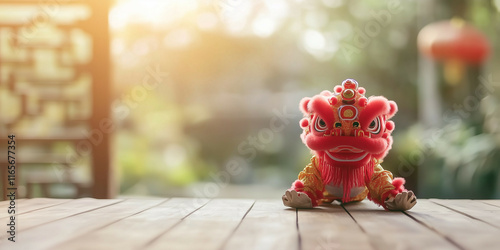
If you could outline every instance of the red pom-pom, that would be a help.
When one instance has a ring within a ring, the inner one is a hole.
[[[386,124],[386,128],[389,132],[390,131],[394,130],[395,126],[394,122],[392,121],[387,121]]]
[[[362,95],[364,95],[366,92],[365,88],[361,87],[358,88],[358,93]]]
[[[338,85],[334,87],[334,91],[337,93],[339,93],[343,90],[342,86]]]
[[[406,179],[398,177],[400,178],[394,178],[392,182],[393,187],[394,185],[394,190],[391,190],[390,193],[391,194],[394,196],[395,196],[399,193],[404,192],[402,191],[407,191],[404,186],[405,182],[405,180]]]
[[[404,189],[405,179],[403,178],[394,178],[392,182],[392,184],[395,188],[397,190],[403,191]]]
[[[329,103],[332,105],[338,104],[337,103],[338,101],[337,97],[332,97],[329,99]]]
[[[368,101],[367,98],[363,97],[362,97],[358,99],[358,104],[362,107],[366,106]]]
[[[300,120],[300,126],[301,128],[305,128],[309,126],[309,122],[308,118],[304,118]]]
[[[296,180],[292,185],[292,189],[296,190],[297,191],[302,191],[304,187],[304,185],[302,181],[298,180]]]

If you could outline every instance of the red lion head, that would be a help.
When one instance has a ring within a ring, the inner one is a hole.
[[[320,94],[310,98],[303,98],[300,104],[300,108],[305,117],[300,121],[300,125],[303,129],[301,136],[302,141],[320,158],[330,165],[340,167],[357,168],[365,165],[374,158],[380,160],[384,158],[391,147],[392,143],[391,133],[395,127],[394,123],[389,120],[397,111],[397,104],[381,96],[373,96],[366,98],[364,88],[358,87],[358,83],[352,79],[347,79],[340,85],[335,86],[334,92],[324,91]]]

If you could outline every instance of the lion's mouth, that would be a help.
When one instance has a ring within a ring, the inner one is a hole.
[[[343,145],[342,145],[329,150],[324,151],[332,160],[342,162],[354,162],[363,160],[368,154],[369,153],[365,151],[351,146]]]

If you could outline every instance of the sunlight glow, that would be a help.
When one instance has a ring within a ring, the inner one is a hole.
[[[276,22],[271,18],[265,15],[260,15],[253,23],[252,27],[255,34],[261,37],[267,37],[273,33],[275,31],[276,27]]]
[[[310,54],[316,58],[317,60],[324,61],[331,59],[339,47],[338,42],[338,38],[336,34],[332,32],[323,33],[319,31],[310,29],[304,32],[302,40],[304,49]]]
[[[321,50],[325,48],[326,42],[325,38],[321,32],[314,30],[309,30],[305,32],[304,37],[305,46],[308,51]]]
[[[166,163],[166,167],[170,169],[178,167],[187,159],[187,153],[186,148],[178,144],[169,144],[164,150],[163,156],[164,158],[164,162]]]
[[[498,12],[499,11],[500,13],[500,0],[494,0],[493,2]]]
[[[202,30],[210,30],[214,29],[217,25],[218,19],[217,21],[217,16],[214,14],[209,12],[205,12],[198,15],[197,22],[198,27]]]
[[[255,35],[264,38],[268,37],[275,33],[281,26],[290,13],[290,5],[285,0],[263,1],[255,2],[239,0],[198,1],[196,0],[118,0],[114,7],[111,9],[109,17],[110,26],[112,30],[122,30],[131,24],[144,24],[163,29],[168,29],[175,28],[178,24],[187,25],[195,25],[199,30],[206,31],[211,31],[221,28],[235,35]],[[182,46],[187,42],[174,42],[171,37],[166,39],[166,43],[174,47]],[[183,41],[189,40],[185,34],[181,34]],[[325,17],[317,22],[325,23]]]
[[[117,2],[117,4],[110,10],[109,19],[111,29],[122,29],[130,22],[138,22],[147,23],[155,25],[159,25],[167,23],[175,19],[183,16],[187,13],[196,10],[198,7],[198,2],[194,0],[123,0]]]
[[[188,45],[193,41],[193,37],[192,33],[188,30],[183,28],[179,28],[169,32],[165,37],[163,41],[164,45],[171,48],[180,48],[184,47]]]

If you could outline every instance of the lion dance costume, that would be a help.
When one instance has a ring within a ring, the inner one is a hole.
[[[340,85],[335,86],[334,92],[324,91],[312,98],[306,97],[300,102],[300,108],[305,117],[299,122],[303,131],[301,138],[303,142],[311,151],[313,155],[311,161],[300,173],[290,189],[282,197],[284,205],[297,208],[311,208],[325,202],[331,202],[337,199],[343,203],[362,200],[367,198],[389,210],[408,210],[416,204],[416,198],[414,194],[404,188],[404,178],[393,178],[392,173],[383,169],[380,164],[392,146],[392,138],[391,133],[395,127],[394,122],[389,120],[397,111],[396,103],[380,96],[365,97],[365,88],[359,87],[355,80],[347,79]]]

